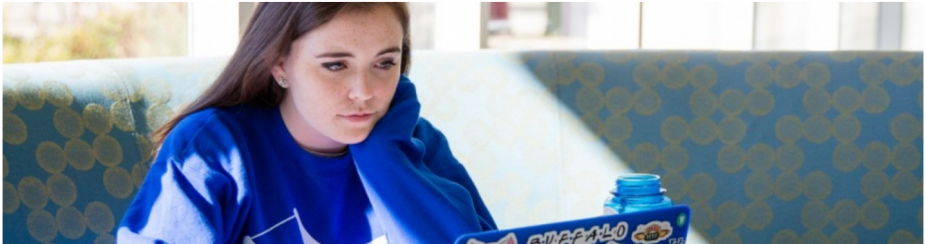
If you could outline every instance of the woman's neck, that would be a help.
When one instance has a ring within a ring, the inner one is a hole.
[[[321,157],[325,157],[330,158],[340,157],[345,155],[349,152],[348,147],[345,146],[342,151],[336,152],[324,152],[311,150],[307,148],[302,148],[311,154]]]
[[[346,154],[347,150],[347,145],[333,140],[320,133],[305,122],[294,108],[289,105],[289,103],[283,102],[279,108],[284,124],[292,137],[300,147],[310,153],[320,156],[338,156]]]

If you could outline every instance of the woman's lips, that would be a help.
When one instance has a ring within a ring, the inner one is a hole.
[[[351,122],[360,123],[369,121],[372,117],[373,113],[359,113],[361,114],[356,114],[342,115],[340,116]]]

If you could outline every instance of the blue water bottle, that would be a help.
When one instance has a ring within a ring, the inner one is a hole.
[[[664,195],[667,189],[661,188],[660,177],[654,174],[626,174],[618,177],[616,181],[616,188],[611,191],[612,196],[608,197],[604,204],[604,215],[617,214],[648,210],[666,207],[671,207],[673,204],[670,198]]]

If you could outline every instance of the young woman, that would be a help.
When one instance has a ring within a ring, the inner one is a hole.
[[[495,224],[464,167],[454,158],[444,136],[427,121],[419,117],[420,108],[414,86],[405,76],[410,65],[409,17],[405,3],[265,3],[258,6],[237,50],[216,82],[199,98],[154,134],[160,146],[145,182],[121,223],[117,235],[119,243],[156,242],[199,243],[362,243],[386,241],[393,243],[451,243],[461,234],[496,229]]]

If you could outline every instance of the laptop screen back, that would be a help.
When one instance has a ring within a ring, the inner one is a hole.
[[[461,236],[456,240],[455,244],[563,244],[567,243],[576,244],[592,243],[675,244],[685,244],[690,221],[690,209],[684,205],[654,210],[611,215],[530,226],[511,229],[472,233]]]

